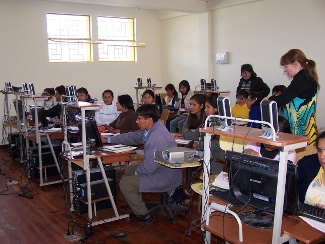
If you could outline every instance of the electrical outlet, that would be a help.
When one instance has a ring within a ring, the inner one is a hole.
[[[14,180],[7,182],[8,187],[9,186],[18,184],[18,181]]]

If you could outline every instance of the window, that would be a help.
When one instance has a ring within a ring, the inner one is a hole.
[[[48,44],[48,48],[49,62],[91,62],[91,48],[90,25],[90,16],[73,15],[63,14],[47,14],[47,24]]]
[[[98,45],[99,61],[135,61],[135,48],[136,44],[135,39],[135,20],[131,18],[104,17],[103,17],[97,17],[98,27],[98,40],[100,43]]]

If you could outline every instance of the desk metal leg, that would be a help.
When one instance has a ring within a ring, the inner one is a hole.
[[[68,160],[68,170],[69,184],[70,200],[70,211],[74,211],[74,205],[73,202],[74,204],[73,200],[74,202],[73,189],[72,174],[71,162],[72,161]]]
[[[87,187],[87,192],[88,208],[88,218],[91,219],[92,219],[92,207],[91,200],[92,202],[91,197],[91,187],[90,182],[91,184],[90,177],[90,173],[89,160],[88,155],[84,155],[84,160],[86,160],[89,162],[85,165],[88,165],[86,169],[86,173]]]

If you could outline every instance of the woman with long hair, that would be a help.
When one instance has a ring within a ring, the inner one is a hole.
[[[316,69],[316,65],[315,61],[306,58],[305,54],[300,49],[291,49],[281,57],[280,62],[284,71],[289,79],[292,79],[290,84],[279,96],[272,96],[268,99],[277,102],[278,107],[283,107],[283,116],[289,121],[292,134],[303,136],[309,136],[311,139],[309,143],[311,145],[315,145],[318,133],[316,123],[316,109],[318,93],[320,86]]]
[[[139,129],[137,124],[136,122],[137,118],[137,114],[135,111],[132,98],[129,95],[125,94],[126,95],[122,95],[118,96],[116,104],[117,108],[117,111],[121,111],[121,113],[113,122],[108,125],[108,131],[112,133],[125,133],[135,131]]]

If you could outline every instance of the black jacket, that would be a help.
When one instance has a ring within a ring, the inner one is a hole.
[[[267,84],[263,82],[263,80],[259,77],[251,77],[251,82],[250,93],[253,92],[257,92],[261,93],[262,97],[262,98],[267,97],[270,92],[270,89]],[[241,88],[242,90],[242,86],[245,81],[242,77],[237,88],[237,90],[236,95]]]

